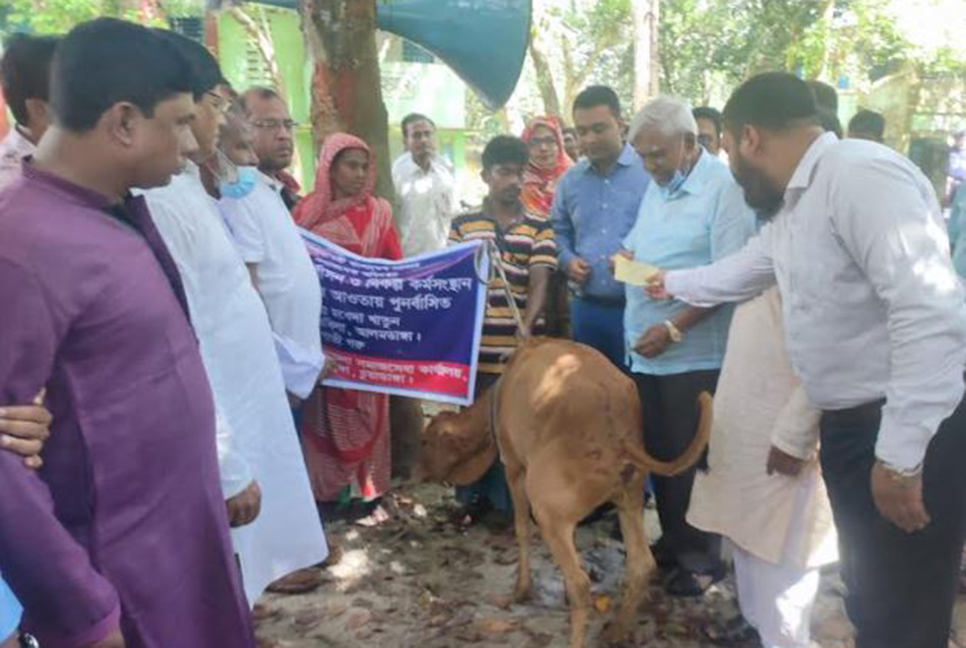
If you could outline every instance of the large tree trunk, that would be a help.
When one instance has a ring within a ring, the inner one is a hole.
[[[561,107],[559,97],[555,86],[551,68],[545,56],[539,48],[534,36],[529,43],[529,52],[534,68],[537,84],[543,101],[545,114],[556,116],[561,116]]]
[[[660,61],[658,47],[659,0],[632,0],[632,14],[635,35],[634,44],[634,110],[640,109],[646,101],[659,93],[660,69]]]
[[[303,32],[314,62],[311,119],[317,151],[326,136],[339,131],[351,133],[366,141],[376,156],[378,177],[375,192],[393,202],[394,194],[390,172],[387,112],[383,101],[376,43],[375,0],[300,0]]]

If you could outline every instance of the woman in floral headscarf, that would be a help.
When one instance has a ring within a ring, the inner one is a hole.
[[[549,219],[557,182],[571,166],[572,162],[565,150],[561,124],[557,117],[537,117],[530,121],[522,135],[529,148],[529,162],[525,172],[521,199],[527,212],[544,219]],[[558,270],[552,276],[549,291],[546,319],[546,334],[555,337],[567,337],[569,326],[569,310],[566,275]]]
[[[303,410],[302,433],[303,446],[316,498],[331,513],[346,513],[352,500],[360,498],[368,504],[361,509],[376,521],[386,516],[377,503],[389,487],[390,475],[389,397],[385,395],[351,390],[322,387],[310,398]],[[402,254],[389,203],[371,194],[375,184],[375,161],[368,146],[361,140],[345,133],[336,133],[327,138],[321,150],[314,190],[296,206],[293,215],[298,225],[358,255],[393,260],[402,259]]]
[[[529,148],[529,162],[525,172],[523,190],[521,196],[525,208],[529,213],[548,219],[557,182],[572,164],[565,151],[561,125],[557,117],[538,117],[531,120],[521,136]]]

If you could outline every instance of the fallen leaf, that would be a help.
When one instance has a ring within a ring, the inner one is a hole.
[[[608,596],[604,595],[599,595],[594,597],[593,606],[596,611],[601,614],[606,614],[609,610],[611,606],[611,600]]]
[[[514,631],[518,629],[518,622],[515,621],[492,617],[478,620],[474,623],[474,628],[486,635],[502,635]]]
[[[361,611],[350,616],[346,624],[346,629],[350,631],[356,630],[360,628],[370,620],[371,614],[367,611]]]

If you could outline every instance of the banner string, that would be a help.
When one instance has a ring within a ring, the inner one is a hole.
[[[494,240],[489,240],[486,246],[481,246],[475,254],[475,273],[479,281],[489,287],[498,273],[502,282],[504,291],[518,330],[522,330],[523,324],[523,319],[507,278],[503,263],[502,255]],[[491,262],[487,276],[483,276],[482,269],[484,248],[488,251]]]

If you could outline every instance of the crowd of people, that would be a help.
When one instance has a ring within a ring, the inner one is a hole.
[[[206,47],[180,34],[99,18],[59,37],[17,36],[3,54],[0,81],[17,123],[0,146],[0,337],[0,592],[0,647],[36,640],[44,647],[254,647],[254,604],[266,589],[299,593],[321,585],[317,566],[328,554],[323,523],[337,518],[376,525],[390,516],[380,502],[391,486],[390,397],[321,385],[330,370],[318,329],[323,297],[299,227],[365,257],[399,260],[470,240],[494,245],[502,268],[489,286],[476,381],[477,395],[496,383],[513,351],[532,335],[566,335],[595,349],[635,381],[643,410],[647,451],[662,462],[675,459],[695,437],[698,394],[715,392],[715,421],[706,467],[651,481],[662,534],[651,548],[670,596],[699,597],[726,574],[723,554],[733,555],[741,615],[705,627],[709,642],[732,646],[755,638],[765,648],[806,648],[821,567],[840,562],[857,648],[946,648],[966,526],[966,474],[957,467],[964,445],[963,373],[966,368],[966,303],[956,268],[966,268],[966,189],[954,188],[948,240],[935,190],[912,163],[883,144],[883,116],[860,110],[841,139],[833,89],[778,72],[758,75],[737,88],[722,111],[656,96],[627,121],[615,91],[591,85],[575,98],[568,127],[557,117],[535,117],[520,136],[494,136],[482,152],[483,205],[460,214],[452,165],[435,151],[435,125],[429,115],[411,114],[401,124],[406,152],[391,165],[397,208],[374,193],[377,164],[366,141],[336,132],[321,143],[313,189],[305,195],[291,174],[295,125],[284,98],[271,88],[233,89]],[[486,509],[512,506],[498,459],[480,481],[457,492],[470,524]],[[658,268],[644,288],[616,281],[612,266],[620,255]]]

